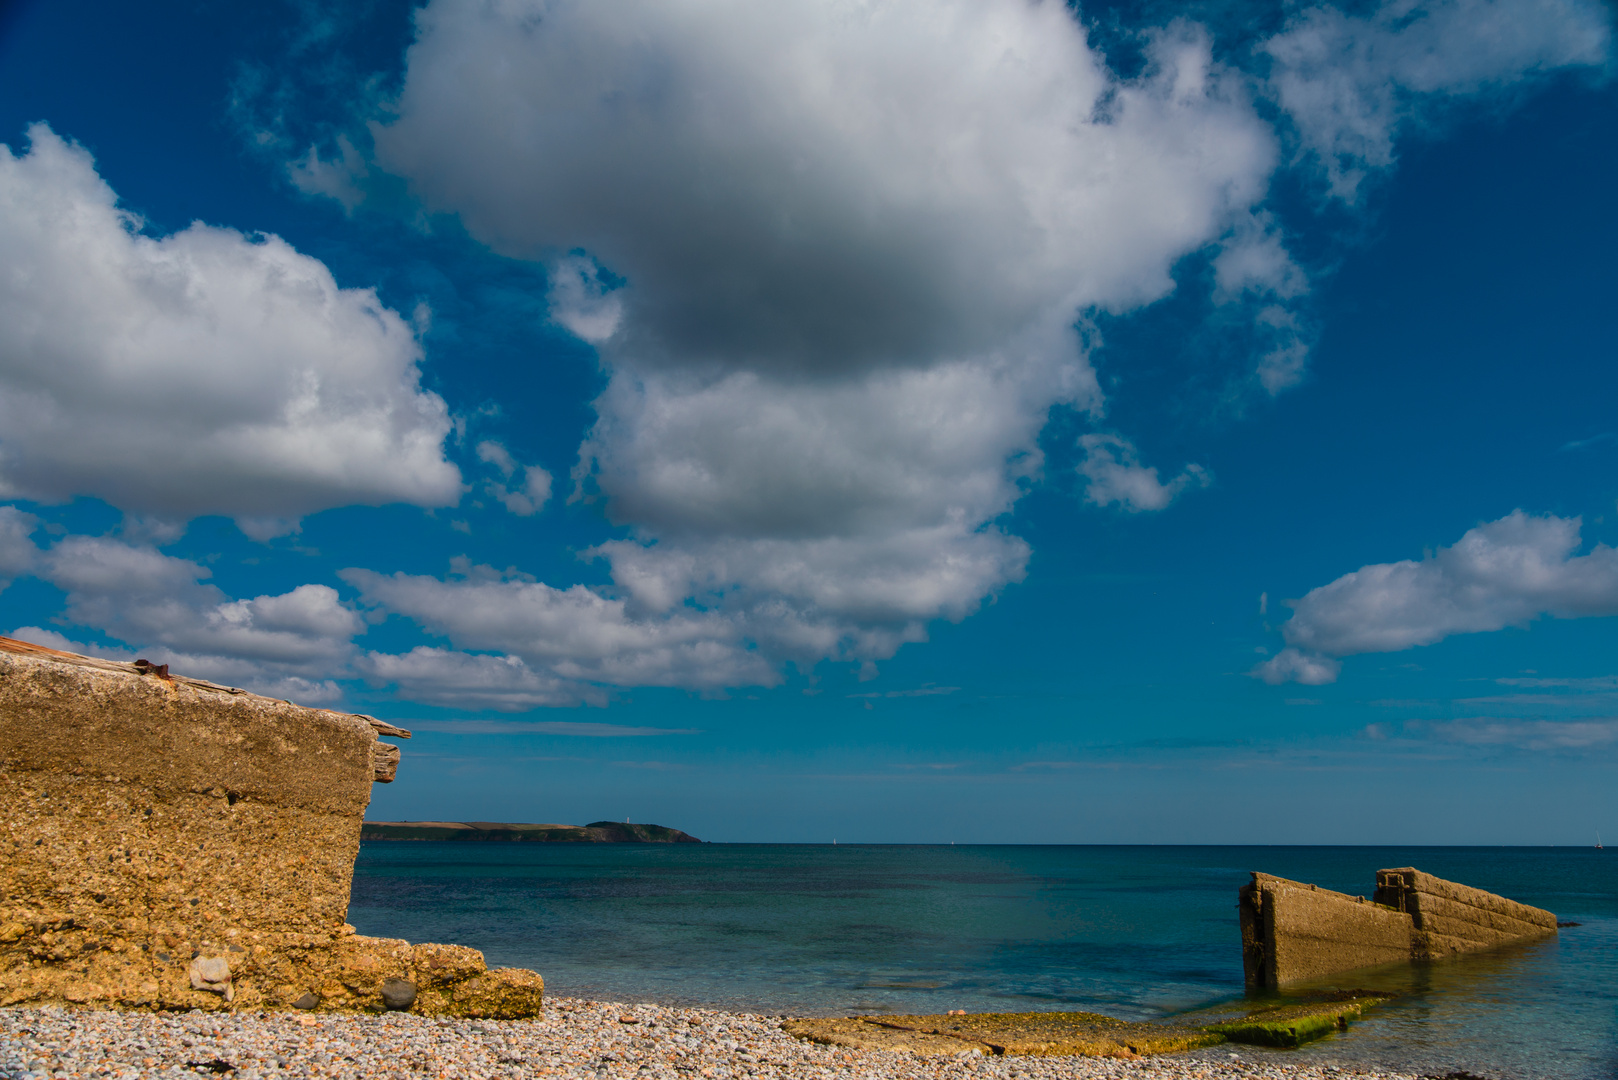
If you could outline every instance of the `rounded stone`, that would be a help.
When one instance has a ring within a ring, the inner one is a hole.
[[[381,988],[381,994],[384,1006],[388,1011],[404,1011],[410,1009],[417,999],[417,987],[413,982],[404,979],[390,978],[383,981]]]
[[[318,1007],[321,1001],[320,996],[313,992],[306,992],[291,1003],[294,1009],[306,1010],[312,1010]]]

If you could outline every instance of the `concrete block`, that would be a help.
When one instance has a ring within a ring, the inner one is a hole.
[[[1555,914],[1410,868],[1379,870],[1373,901],[1255,872],[1240,894],[1244,970],[1248,992],[1277,989],[1291,983],[1389,962],[1440,959],[1521,940],[1530,940],[1556,934]]]
[[[1437,959],[1496,946],[1517,940],[1531,940],[1557,934],[1555,914],[1462,884],[1441,879],[1411,867],[1379,870],[1376,899],[1410,914],[1417,934],[1412,951],[1413,959]]]
[[[1413,925],[1409,916],[1357,897],[1256,872],[1251,883],[1241,891],[1245,975],[1249,991],[1276,989],[1292,983],[1349,969],[1409,960]]]
[[[1489,892],[1436,877],[1411,867],[1377,871],[1378,886],[1375,899],[1390,906],[1415,913],[1422,897],[1430,897],[1501,915],[1551,931],[1556,930],[1556,916],[1549,911],[1516,902]]]
[[[0,637],[0,887],[0,1005],[46,1001],[208,1009],[279,1006],[382,1009],[382,983],[391,978],[434,990],[433,1012],[452,1015],[535,1015],[541,1004],[538,975],[489,972],[477,950],[358,937],[345,923],[360,828],[373,781],[391,779],[398,749],[379,750],[378,733],[409,734],[358,714],[308,708],[169,673],[166,667],[95,660]]]
[[[1554,915],[1547,926],[1542,920],[1532,922],[1490,909],[1462,903],[1432,894],[1418,893],[1413,897],[1412,914],[1418,928],[1435,930],[1442,933],[1450,933],[1435,919],[1476,928],[1480,940],[1501,940],[1522,937],[1541,936],[1555,932]]]

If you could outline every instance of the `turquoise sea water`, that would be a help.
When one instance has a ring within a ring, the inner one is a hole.
[[[789,1014],[1085,1009],[1138,1020],[1158,1017],[1242,996],[1236,892],[1255,868],[1357,895],[1371,893],[1377,868],[1411,866],[1543,907],[1580,924],[1547,941],[1434,964],[1397,966],[1328,980],[1330,985],[1398,990],[1402,996],[1344,1034],[1287,1054],[1352,1063],[1395,1065],[1437,1075],[1462,1070],[1493,1079],[1604,1080],[1618,1076],[1618,852],[1562,848],[607,845],[369,841],[357,861],[350,919],[362,933],[474,945],[492,964],[538,969],[554,994],[605,999],[680,1002]]]

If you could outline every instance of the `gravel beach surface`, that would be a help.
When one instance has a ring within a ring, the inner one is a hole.
[[[1179,1080],[1335,1080],[1349,1076],[1410,1080],[1409,1075],[1313,1064],[1294,1064],[1227,1045],[1196,1053],[1129,1060],[985,1056],[973,1051],[945,1058],[850,1050],[807,1043],[780,1031],[779,1018],[705,1010],[553,998],[547,1001],[544,1019],[519,1021],[435,1020],[397,1012],[380,1016],[281,1012],[229,1014],[131,1012],[47,1007],[0,1009],[0,1077],[228,1077],[239,1080],[273,1077],[334,1077],[522,1078],[539,1076],[689,1080],[743,1080],[747,1078],[1001,1078],[1012,1080],[1113,1078]]]

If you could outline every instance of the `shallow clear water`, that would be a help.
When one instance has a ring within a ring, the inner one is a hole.
[[[980,846],[616,845],[369,841],[357,862],[350,919],[362,933],[475,945],[494,963],[540,970],[552,994],[710,1004],[759,1012],[804,1014],[1085,1009],[1127,1018],[1151,1019],[1242,995],[1236,892],[1255,868],[1354,894],[1369,894],[1378,868],[1408,865],[1545,908],[1580,924],[1553,940],[1430,965],[1404,965],[1338,978],[1335,985],[1399,990],[1402,996],[1344,1034],[1287,1054],[1443,1073],[1463,1069],[1484,1076],[1584,1080],[1618,1077],[1618,855],[1588,849]]]

